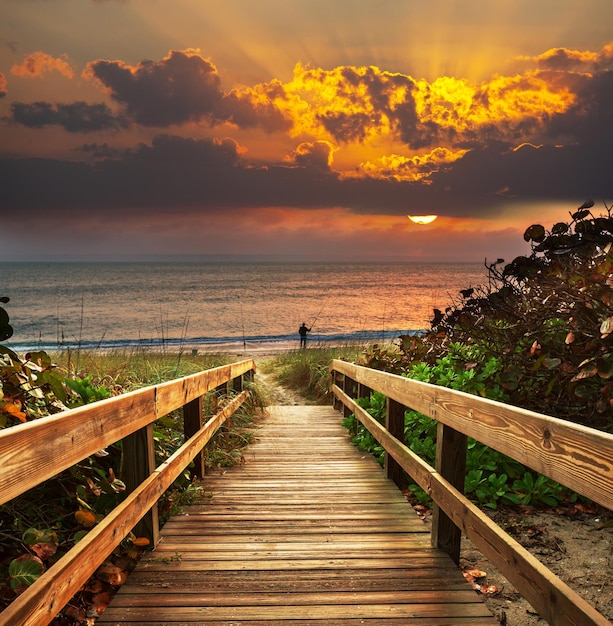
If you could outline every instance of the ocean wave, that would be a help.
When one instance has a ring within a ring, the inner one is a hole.
[[[244,336],[169,338],[161,339],[122,339],[95,341],[84,340],[76,342],[49,342],[42,341],[34,343],[6,343],[12,350],[18,353],[25,353],[38,350],[51,351],[74,350],[116,350],[142,348],[153,349],[183,349],[187,348],[196,349],[200,347],[211,350],[225,346],[274,346],[285,345],[289,347],[300,342],[297,334],[285,334],[283,335],[254,335]],[[310,345],[328,345],[390,343],[402,335],[409,335],[420,334],[422,330],[398,330],[364,330],[346,333],[319,334],[315,333],[309,334],[308,340]]]

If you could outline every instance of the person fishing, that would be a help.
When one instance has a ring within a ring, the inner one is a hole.
[[[303,322],[298,331],[300,336],[300,348],[306,348],[307,339],[307,335],[311,330],[311,328],[307,328],[306,324]]]

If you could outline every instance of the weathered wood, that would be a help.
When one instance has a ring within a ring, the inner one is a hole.
[[[157,501],[162,494],[174,481],[224,422],[247,398],[249,392],[243,392],[207,422],[203,428],[164,462],[97,525],[71,550],[59,560],[9,605],[0,615],[0,624],[27,626],[43,626],[48,624],[112,551],[128,534],[134,526]]]
[[[386,428],[391,435],[400,441],[404,443],[404,423],[405,407],[392,399],[388,398],[386,402]],[[386,476],[392,480],[400,489],[406,489],[409,483],[402,467],[386,452],[384,461]]]
[[[150,476],[155,469],[155,456],[153,424],[149,425],[131,434],[123,440],[124,474],[127,492],[132,493]],[[159,523],[157,502],[155,502],[149,510],[141,518],[133,530],[137,537],[145,537],[155,546],[159,539]]]
[[[155,389],[148,388],[120,396],[6,429],[0,431],[0,504],[7,502],[96,452],[127,436],[136,430],[145,427],[155,419]]]
[[[496,626],[497,622],[445,553],[431,546],[428,529],[376,462],[352,446],[336,412],[329,407],[271,407],[268,419],[259,426],[255,441],[243,452],[244,464],[205,477],[203,503],[186,507],[182,515],[172,517],[162,530],[162,539],[154,552],[141,561],[100,618],[98,624],[136,623],[140,624],[205,623],[210,625],[240,623],[278,625],[359,623],[364,620],[371,624],[468,624]]]
[[[187,440],[199,431],[202,426],[203,418],[203,403],[202,396],[200,396],[189,402],[183,407],[184,435],[185,440]],[[203,452],[198,452],[193,461],[193,467],[190,471],[191,476],[197,478],[202,478],[205,473],[205,458]]]
[[[140,429],[221,384],[221,380],[227,380],[248,371],[254,367],[252,359],[234,364],[217,368],[165,383],[136,391],[6,429],[0,431],[0,504],[7,502],[98,451]]]
[[[559,626],[610,626],[610,622],[492,521],[447,481],[433,468],[393,437],[373,418],[336,386],[334,392],[355,414],[381,444],[432,498],[445,513],[518,590],[547,622]]]
[[[462,494],[464,490],[466,468],[467,436],[443,424],[439,423],[437,429],[436,460],[436,471]],[[442,549],[451,556],[455,563],[459,565],[461,545],[461,530],[451,520],[438,504],[434,503],[432,521],[432,541],[433,545]]]
[[[329,367],[370,387],[399,402],[465,434],[549,477],[609,509],[613,508],[613,435],[555,418],[472,395],[337,360]]]

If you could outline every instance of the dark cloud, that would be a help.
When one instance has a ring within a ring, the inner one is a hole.
[[[2,98],[6,96],[8,92],[8,83],[6,77],[0,71],[0,98]]]
[[[551,117],[546,128],[546,137],[554,140],[569,141],[573,143],[579,142],[597,147],[608,145],[606,149],[607,154],[603,153],[593,156],[606,160],[610,159],[610,147],[613,142],[613,70],[592,75],[583,75],[575,81],[576,102],[565,112]]]
[[[67,215],[75,212],[123,213],[128,210],[138,213],[171,211],[178,216],[184,210],[222,211],[226,208],[289,206],[308,208],[332,206],[349,206],[358,211],[403,212],[409,187],[396,181],[362,180],[343,180],[323,167],[326,150],[325,146],[317,144],[309,150],[302,149],[298,160],[313,167],[297,167],[293,164],[256,167],[243,161],[240,147],[232,140],[196,140],[164,135],[155,138],[151,145],[141,145],[137,149],[124,152],[119,158],[110,158],[91,164],[40,158],[2,159],[0,164],[3,180],[0,202],[0,211],[7,216],[26,208],[30,216],[52,212]],[[90,144],[87,150],[96,149]]]
[[[69,132],[93,132],[103,130],[111,130],[126,126],[125,120],[120,117],[115,116],[108,106],[104,103],[90,104],[81,101],[67,104],[63,103],[54,104],[47,102],[21,103],[15,102],[11,104],[12,119],[15,123],[34,128],[40,128],[50,125],[59,125]]]
[[[221,81],[216,67],[209,61],[193,51],[171,51],[168,56],[159,61],[142,61],[136,66],[130,66],[120,61],[99,60],[89,63],[87,72],[101,83],[108,91],[113,99],[124,106],[127,114],[135,123],[145,126],[165,127],[199,121],[206,118],[211,124],[230,122],[242,127],[260,126],[269,131],[287,129],[290,125],[273,103],[250,97],[249,93],[232,92],[227,95],[221,88]]]
[[[515,60],[515,64],[519,67],[534,67],[539,69],[548,70],[561,71],[566,73],[571,72],[584,73],[605,71],[613,69],[613,44],[609,43],[603,47],[599,53],[588,51],[584,51],[572,50],[564,48],[555,48],[537,56],[527,57],[520,57]]]
[[[4,159],[0,163],[2,178],[0,209],[3,217],[22,215],[25,209],[30,219],[53,212],[57,217],[83,214],[114,215],[133,214],[151,218],[153,213],[174,215],[177,219],[191,211],[218,212],[233,208],[281,207],[316,208],[332,206],[347,207],[357,213],[405,214],[412,205],[445,215],[470,216],[489,215],[511,195],[524,202],[539,199],[578,197],[612,198],[613,188],[606,161],[595,165],[586,147],[554,148],[524,148],[516,151],[474,150],[455,163],[453,169],[432,176],[429,184],[366,178],[342,178],[324,167],[329,154],[324,144],[303,145],[294,155],[294,164],[255,167],[244,160],[239,146],[232,140],[196,140],[161,134],[150,144],[143,144],[118,156],[107,150],[109,157],[92,164],[38,158]],[[95,144],[89,144],[84,150],[102,154],[104,150]],[[507,197],[498,194],[503,187]]]
[[[290,160],[297,165],[317,169],[324,171],[329,171],[333,153],[334,147],[327,142],[321,141],[310,143],[305,142],[299,145],[294,152]]]

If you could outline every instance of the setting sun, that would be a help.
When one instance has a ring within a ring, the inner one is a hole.
[[[414,223],[422,225],[429,224],[433,222],[437,219],[438,215],[408,215],[407,217]]]

